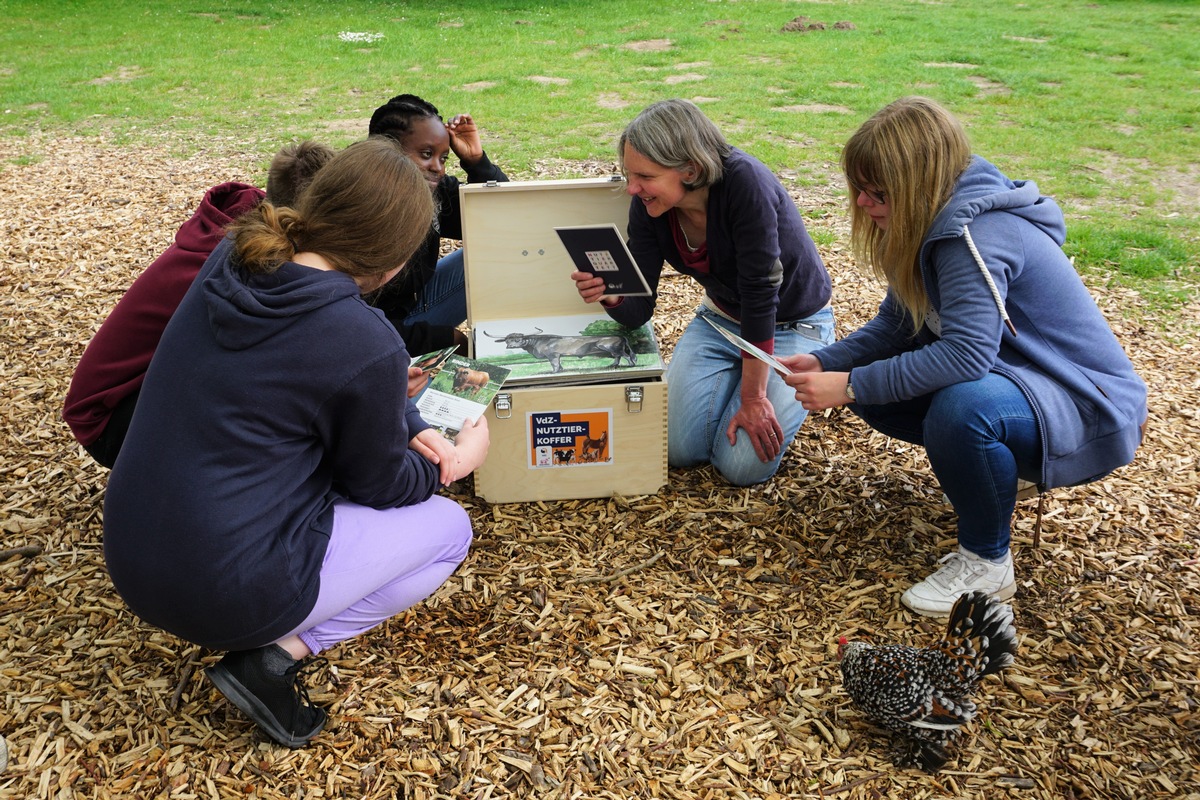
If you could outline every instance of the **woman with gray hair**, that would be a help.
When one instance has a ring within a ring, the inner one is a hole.
[[[724,328],[777,357],[810,352],[832,342],[834,331],[830,279],[792,199],[774,174],[758,160],[727,143],[717,126],[690,101],[675,99],[654,103],[641,112],[621,134],[616,148],[632,199],[629,215],[629,247],[652,290],[650,297],[612,297],[604,294],[604,281],[583,271],[571,274],[584,301],[600,303],[613,320],[634,328],[647,322],[655,310],[664,262],[678,272],[695,278],[705,289],[704,299],[675,347],[667,371],[668,393],[668,462],[672,468],[711,463],[728,482],[741,486],[763,482],[772,477],[807,413],[793,399],[794,393],[765,363],[741,351],[712,326]]]

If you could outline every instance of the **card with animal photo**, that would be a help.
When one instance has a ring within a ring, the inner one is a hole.
[[[476,421],[485,411],[507,378],[509,370],[502,366],[481,362],[457,355],[449,355],[414,401],[423,419],[452,441],[460,430],[464,420]]]
[[[433,373],[439,371],[448,359],[457,352],[458,346],[454,345],[448,347],[418,356],[413,358],[410,366],[419,368],[426,373]]]

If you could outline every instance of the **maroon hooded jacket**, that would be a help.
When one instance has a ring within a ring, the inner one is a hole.
[[[63,416],[78,441],[87,447],[101,436],[114,409],[126,398],[140,390],[145,374],[165,327],[207,258],[226,235],[226,227],[239,216],[258,205],[265,195],[260,189],[244,183],[226,182],[208,190],[194,214],[178,230],[174,243],[137,278],[89,343],[74,374],[65,401]]]

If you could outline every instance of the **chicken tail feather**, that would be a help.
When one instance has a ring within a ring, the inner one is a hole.
[[[960,597],[952,608],[945,637],[945,643],[973,657],[979,677],[998,673],[1013,663],[1017,647],[1017,636],[1013,621],[1013,612],[1011,606],[993,599],[985,592],[971,592]]]

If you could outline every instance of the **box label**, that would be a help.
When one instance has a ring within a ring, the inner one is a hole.
[[[529,412],[527,418],[529,469],[552,469],[606,465],[612,463],[612,409],[587,409],[583,410]]]

